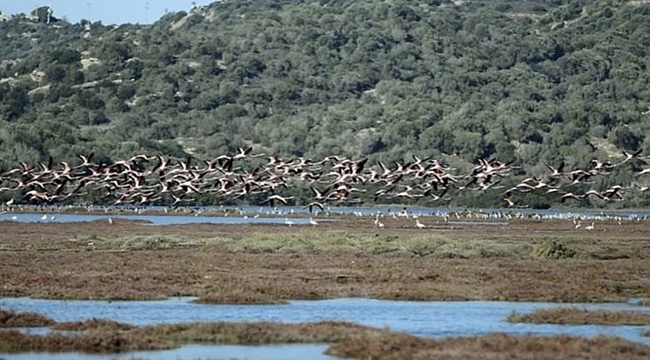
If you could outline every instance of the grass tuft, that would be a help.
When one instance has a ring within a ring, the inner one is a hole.
[[[176,247],[187,242],[185,238],[177,236],[159,235],[150,235],[146,236],[136,236],[121,238],[116,240],[119,244],[120,248],[124,250],[143,250],[166,249]]]
[[[641,326],[646,325],[650,325],[650,313],[639,311],[599,310],[591,311],[574,307],[560,307],[548,309],[540,309],[528,314],[520,314],[514,311],[507,316],[506,321],[513,323],[559,324],[574,324],[579,325],[583,324],[604,325],[636,325]]]
[[[584,255],[568,246],[567,246],[565,242],[559,240],[551,239],[533,248],[532,255],[536,257],[548,259],[571,259],[580,258]]]

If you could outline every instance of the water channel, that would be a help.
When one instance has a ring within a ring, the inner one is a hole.
[[[326,320],[342,320],[377,327],[387,327],[392,330],[432,338],[483,335],[496,332],[543,335],[567,334],[579,336],[613,335],[650,345],[650,338],[641,336],[642,332],[650,327],[626,326],[522,324],[512,324],[505,321],[506,316],[513,310],[524,314],[540,308],[549,308],[561,306],[575,306],[591,310],[604,309],[641,311],[650,312],[650,308],[630,303],[592,304],[572,304],[476,301],[464,302],[425,302],[391,301],[364,299],[343,299],[312,301],[293,301],[286,305],[210,305],[193,303],[191,298],[174,298],[163,301],[76,301],[43,300],[26,298],[0,298],[0,308],[21,311],[32,311],[41,313],[58,321],[79,321],[91,318],[104,318],[137,325],[202,321],[224,321],[231,322],[254,321],[266,321],[290,323],[311,322]],[[158,359],[232,358],[261,359],[333,359],[322,354],[327,344],[307,344],[302,345],[240,346],[187,345],[171,351],[142,352],[113,355],[59,354],[0,354],[2,359],[68,359],[72,358],[105,359],[153,358]],[[33,333],[47,333],[46,328],[23,329]]]

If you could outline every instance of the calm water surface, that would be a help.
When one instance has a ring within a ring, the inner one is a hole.
[[[245,215],[241,216],[205,215],[200,214],[194,215],[153,215],[121,214],[104,214],[106,215],[75,213],[0,213],[0,222],[7,221],[13,221],[23,223],[64,223],[98,221],[123,220],[139,221],[151,225],[175,225],[205,223],[214,224],[285,224],[285,214],[276,217],[252,216]],[[446,222],[450,225],[463,226],[491,225],[498,226],[507,226],[510,222],[501,220],[478,220],[469,221],[453,217]],[[310,225],[309,219],[305,217],[293,217],[289,219],[294,225]],[[314,221],[320,222],[337,221],[337,219],[327,218],[324,214],[313,214]],[[447,213],[429,213],[425,214],[416,212],[410,214],[424,217],[429,216],[443,216]],[[574,216],[599,216],[596,214],[589,215],[582,213],[570,213]],[[372,213],[367,213],[362,215],[371,219]],[[384,216],[389,216],[384,212]]]
[[[550,209],[543,210],[539,209],[479,208],[443,207],[436,208],[418,207],[413,207],[409,206],[407,209],[409,213],[422,216],[435,215],[443,215],[458,212],[463,213],[469,211],[476,213],[494,214],[499,213],[503,214],[508,213],[519,213],[527,215],[554,216],[564,214],[573,214],[587,216],[591,216],[608,215],[626,217],[632,216],[642,218],[645,216],[650,216],[650,211],[646,210],[588,210],[582,209],[578,210]],[[223,210],[238,211],[245,213],[308,213],[308,209],[303,206],[284,206],[280,207],[260,206],[201,206],[191,208],[198,210]],[[325,207],[326,212],[333,214],[359,214],[366,215],[399,213],[404,209],[404,205],[377,205],[379,206],[337,207]],[[163,211],[165,207],[159,206],[149,206],[140,208]],[[109,209],[115,209],[115,207],[106,207]]]
[[[120,211],[120,214],[86,214],[82,212],[76,213],[56,213],[63,208],[58,207],[46,208],[44,212],[36,213],[0,213],[0,221],[37,222],[73,222],[115,219],[123,219],[144,221],[156,225],[201,223],[234,224],[262,223],[269,224],[285,223],[284,215],[301,214],[305,216],[312,216],[318,221],[326,221],[327,214],[334,214],[340,215],[351,214],[366,216],[400,214],[404,208],[401,204],[392,206],[360,207],[332,207],[326,209],[326,214],[316,212],[312,215],[305,206],[284,206],[280,207],[252,206],[188,207],[184,213],[171,213],[167,216],[149,215],[141,215],[136,212],[140,210],[160,211],[161,213],[168,208],[160,206],[130,207],[100,206],[90,206],[88,210],[99,211]],[[459,225],[476,225],[472,222],[466,223],[466,215],[456,218],[453,214],[457,212],[463,214],[469,211],[475,214],[491,215],[518,214],[525,216],[576,217],[590,218],[606,216],[617,216],[627,219],[646,220],[650,215],[650,211],[636,210],[566,210],[552,209],[546,210],[524,209],[484,209],[407,207],[408,214],[420,216],[451,216],[450,220],[459,222]],[[295,218],[291,220],[297,225],[309,224],[307,219]],[[508,225],[503,221],[490,221],[483,224]],[[206,217],[205,211],[211,211]]]
[[[505,317],[513,310],[524,313],[538,309],[562,306],[576,306],[590,310],[603,309],[642,311],[650,312],[650,308],[631,304],[571,304],[473,301],[469,302],[419,302],[385,301],[365,299],[343,299],[316,301],[293,301],[287,305],[217,305],[195,304],[191,302],[192,298],[177,298],[161,301],[65,301],[21,298],[0,299],[0,307],[20,311],[35,311],[50,317],[57,321],[78,321],[94,317],[111,319],[138,325],[200,321],[268,321],[289,323],[340,320],[380,327],[386,326],[393,330],[425,337],[467,336],[503,332],[513,334],[524,334],[551,335],[560,333],[591,337],[601,334],[614,335],[650,345],[650,338],[641,336],[642,331],[650,329],[650,327],[624,326],[511,324],[504,321]],[[301,346],[287,345],[268,347],[228,346],[193,346],[157,353],[126,354],[127,358],[134,356],[156,358],[187,358],[192,359],[202,357],[262,359],[266,351],[276,351],[278,356],[270,356],[265,358],[301,359],[308,358],[328,358],[321,354],[326,345],[311,345]],[[59,355],[33,354],[8,355],[0,354],[3,359],[60,359]],[[214,351],[207,356],[205,352]]]
[[[285,224],[285,218],[277,217],[260,217],[228,216],[199,216],[177,215],[170,216],[156,215],[112,215],[82,214],[56,213],[5,213],[0,215],[0,221],[13,221],[25,223],[31,223],[35,222],[46,223],[63,223],[95,221],[99,220],[108,221],[109,218],[115,220],[119,219],[124,220],[142,221],[152,225],[170,225],[202,223],[223,224]],[[310,224],[308,218],[291,218],[290,221],[297,225],[305,225]],[[332,219],[315,219],[319,222],[324,221],[335,221]]]

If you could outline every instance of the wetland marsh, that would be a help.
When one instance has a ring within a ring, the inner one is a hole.
[[[572,302],[607,302],[650,297],[650,226],[645,221],[604,221],[596,223],[596,230],[575,229],[571,221],[512,220],[508,226],[455,226],[433,218],[419,218],[428,228],[417,229],[412,219],[385,218],[386,228],[374,228],[371,219],[348,215],[315,226],[197,224],[152,226],[123,220],[112,224],[103,220],[79,223],[32,223],[0,222],[1,297],[26,296],[59,299],[162,299],[172,296],[196,296],[204,303],[275,303],[288,301],[357,297],[396,300],[486,300]]]
[[[330,355],[358,357],[376,356],[380,348],[388,355],[403,354],[404,348],[394,348],[392,337],[408,336],[400,344],[427,356],[470,340],[450,340],[475,336],[477,342],[494,341],[544,349],[549,345],[532,335],[560,336],[562,343],[578,345],[585,341],[603,350],[592,358],[617,358],[618,341],[635,341],[629,345],[631,359],[647,353],[648,338],[642,336],[648,327],[608,325],[509,324],[505,318],[513,311],[523,315],[561,303],[578,303],[579,309],[646,312],[650,289],[650,227],[646,221],[598,221],[594,230],[576,229],[572,221],[558,220],[513,219],[501,226],[475,224],[464,226],[427,216],[417,219],[427,227],[419,229],[412,218],[382,218],[385,228],[377,228],[370,217],[342,215],[314,226],[288,226],[281,224],[182,224],[153,226],[128,220],[69,223],[36,223],[0,222],[0,295],[4,309],[38,312],[58,322],[82,322],[92,318],[117,321],[137,328],[110,331],[123,337],[151,326],[188,326],[194,322],[263,322],[280,334],[282,326],[307,326],[313,322],[350,321],[355,336],[334,339],[321,334],[306,342],[317,344]],[[54,334],[26,334],[17,332],[9,343],[42,342],[34,337],[63,336]],[[128,316],[131,305],[144,307],[135,313],[146,317],[148,305],[155,310],[148,321]],[[191,337],[165,342],[169,347],[186,346],[203,342]],[[413,310],[413,320],[390,320],[384,314],[408,315]],[[86,306],[95,310],[118,305],[113,314],[81,310]],[[183,310],[169,311],[155,304],[183,304]],[[274,341],[276,335],[263,335],[268,343],[296,342],[290,338]],[[160,349],[160,347],[126,347],[124,351]],[[97,336],[97,329],[88,329],[77,336]],[[365,331],[384,331],[378,336],[360,336]],[[558,354],[558,348],[548,349],[549,359]],[[56,300],[68,304],[54,311]],[[218,344],[246,344],[241,339]],[[618,338],[593,338],[604,333]],[[482,310],[493,315],[489,319],[480,316]],[[89,351],[71,346],[65,351]],[[630,298],[640,299],[638,304],[627,303]],[[32,306],[40,301],[50,306]],[[586,337],[573,339],[561,334]],[[70,343],[68,338],[54,342]],[[577,359],[588,355],[574,353]],[[192,308],[201,309],[193,316]]]

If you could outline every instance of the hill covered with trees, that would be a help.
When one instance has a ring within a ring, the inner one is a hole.
[[[47,8],[38,8],[30,16],[16,15],[0,22],[0,170],[15,167],[21,161],[34,164],[51,156],[57,161],[75,161],[77,155],[94,152],[96,161],[113,162],[141,153],[207,159],[251,145],[257,153],[284,157],[342,155],[369,159],[369,164],[432,156],[456,168],[468,168],[479,158],[493,158],[522,165],[520,177],[547,174],[546,164],[566,162],[566,169],[587,168],[593,158],[622,160],[622,150],[650,152],[650,7],[649,1],[532,0],[528,1],[356,0],[230,0],[164,16],[152,25],[106,25],[84,21],[74,24],[47,15]],[[592,186],[598,188],[632,183],[633,166],[621,167]],[[628,197],[625,206],[644,206],[650,202],[646,192]],[[502,204],[498,196],[481,203],[469,196],[457,199],[458,204],[483,205]]]

